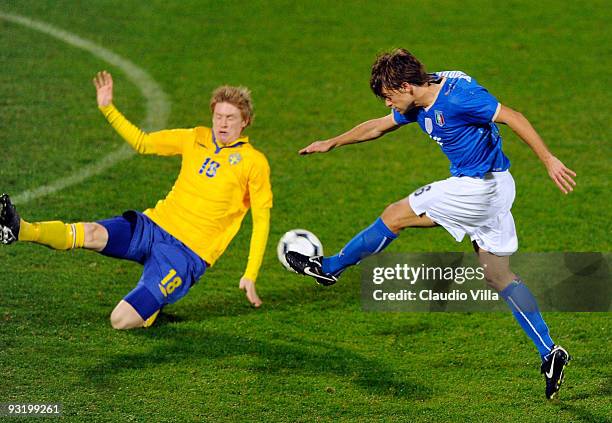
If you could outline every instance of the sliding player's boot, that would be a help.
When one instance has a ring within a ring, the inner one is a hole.
[[[554,346],[550,353],[545,358],[541,367],[541,373],[545,375],[546,383],[546,388],[545,392],[548,399],[552,399],[559,390],[564,378],[564,369],[571,359],[571,357],[566,350],[559,346]]]
[[[19,235],[20,223],[20,218],[15,207],[12,203],[8,194],[2,194],[0,197],[0,243],[5,244],[10,244],[16,241]]]
[[[323,271],[322,266],[322,256],[314,256],[310,257],[293,251],[288,251],[285,256],[287,262],[293,270],[300,274],[313,277],[318,283],[325,286],[329,286],[334,284],[338,281],[336,277]]]

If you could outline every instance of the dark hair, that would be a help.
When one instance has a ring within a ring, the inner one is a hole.
[[[384,99],[383,89],[394,91],[400,89],[403,83],[407,83],[418,86],[422,86],[428,84],[432,77],[426,72],[423,64],[407,50],[399,48],[389,53],[383,53],[379,55],[372,66],[371,73],[370,86],[374,94],[379,98]]]

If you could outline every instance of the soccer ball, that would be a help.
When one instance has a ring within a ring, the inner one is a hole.
[[[287,269],[293,271],[285,259],[285,254],[289,251],[294,251],[309,256],[323,255],[323,248],[319,239],[312,232],[302,229],[294,229],[285,233],[280,240],[277,247],[277,252],[278,258],[282,265]]]

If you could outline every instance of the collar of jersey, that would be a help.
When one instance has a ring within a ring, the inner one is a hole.
[[[443,81],[439,84],[441,84],[440,88],[433,101],[428,107],[422,109],[426,112],[429,112],[436,103],[438,100],[442,91],[443,90],[445,85],[448,80],[448,78],[444,77]]]
[[[239,147],[240,146],[249,142],[248,137],[244,136],[237,139],[233,142],[227,145],[223,145],[221,146],[216,142],[216,138],[213,131],[212,138],[212,140],[215,147],[215,154],[218,154],[222,149]]]

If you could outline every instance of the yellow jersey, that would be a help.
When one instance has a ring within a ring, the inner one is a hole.
[[[242,136],[230,144],[224,145],[217,142],[211,129],[206,127],[197,127],[190,129],[163,130],[147,134],[130,123],[113,105],[99,108],[114,128],[141,154],[155,154],[164,156],[181,155],[182,161],[179,175],[173,187],[164,200],[159,200],[155,206],[143,212],[158,225],[190,248],[212,266],[224,251],[237,232],[248,209],[253,207],[254,229],[246,276],[255,280],[262,259],[269,228],[269,210],[272,206],[272,193],[270,181],[270,168],[265,156],[250,144],[248,137]],[[258,220],[267,220],[259,231],[260,237],[256,237],[255,220],[256,211],[262,211],[267,218]]]

